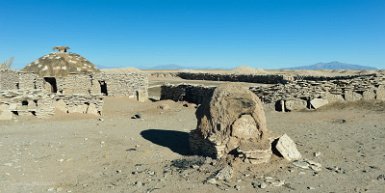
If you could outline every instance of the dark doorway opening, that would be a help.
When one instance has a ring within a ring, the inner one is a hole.
[[[54,77],[44,77],[45,82],[49,83],[51,87],[51,93],[57,93],[57,85],[56,78]]]
[[[28,106],[29,102],[25,100],[23,101],[22,102],[22,106]]]
[[[104,96],[108,96],[108,92],[107,83],[104,81],[99,81],[101,92]]]

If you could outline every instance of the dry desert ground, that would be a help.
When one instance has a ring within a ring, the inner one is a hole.
[[[283,113],[277,112],[269,106],[265,106],[268,128],[275,132],[288,134],[296,143],[298,149],[305,158],[323,164],[320,171],[300,168],[276,155],[272,158],[271,162],[257,165],[233,162],[234,174],[231,180],[216,184],[208,183],[208,179],[221,169],[221,161],[190,154],[188,139],[190,131],[196,128],[197,121],[195,117],[196,105],[168,100],[142,103],[123,97],[106,97],[102,117],[80,114],[64,114],[56,113],[54,117],[47,119],[38,119],[29,117],[0,122],[0,193],[49,192],[102,193],[151,192],[155,193],[204,192],[268,192],[272,193],[287,192],[323,192],[330,193],[367,192],[380,193],[385,192],[385,103],[350,103],[326,106],[318,110]],[[271,183],[261,188],[261,181],[283,182],[279,184]],[[131,119],[134,114],[139,114],[139,118]]]

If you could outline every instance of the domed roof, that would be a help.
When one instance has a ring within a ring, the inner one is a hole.
[[[99,71],[95,66],[95,65],[90,62],[86,59],[78,54],[66,52],[70,48],[63,46],[54,47],[54,50],[58,50],[58,52],[51,53],[44,56],[29,64],[21,70],[23,71],[35,73],[43,77],[48,76],[52,76],[56,77],[61,76],[65,76],[69,74],[89,74],[94,73]]]

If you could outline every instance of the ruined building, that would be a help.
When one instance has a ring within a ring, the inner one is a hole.
[[[142,101],[147,99],[148,80],[146,74],[142,73],[104,73],[99,70],[88,60],[77,54],[68,52],[69,47],[60,46],[53,48],[59,52],[50,53],[29,64],[19,72],[8,70],[0,71],[0,119],[10,119],[16,115],[34,115],[38,117],[46,117],[54,114],[55,110],[60,110],[69,113],[77,112],[101,115],[103,104],[103,97],[114,96],[126,96]]]

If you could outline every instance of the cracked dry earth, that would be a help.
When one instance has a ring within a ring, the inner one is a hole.
[[[53,192],[90,192],[94,193],[147,192],[163,192],[167,193],[180,192],[313,192],[385,192],[385,112],[384,104],[339,105],[313,111],[282,113],[265,108],[269,130],[279,133],[286,133],[297,143],[297,147],[304,157],[322,164],[322,170],[317,172],[312,170],[299,168],[279,157],[273,156],[271,163],[256,165],[245,164],[238,162],[233,162],[234,176],[229,180],[215,184],[208,183],[207,179],[216,174],[222,167],[224,163],[212,159],[189,155],[188,146],[188,132],[196,127],[195,106],[167,101],[138,103],[122,98],[107,98],[105,102],[104,115],[100,121],[97,117],[78,114],[70,115],[56,115],[52,118],[43,120],[31,118],[24,118],[17,121],[0,122],[0,193]],[[130,117],[139,112],[141,117],[135,120]],[[261,182],[272,182],[277,180],[284,183],[266,183],[261,186]]]

